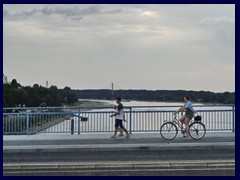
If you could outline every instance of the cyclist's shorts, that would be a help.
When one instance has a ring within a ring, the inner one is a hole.
[[[193,118],[194,114],[195,113],[190,112],[186,112],[185,116],[185,120],[186,119],[189,121]]]

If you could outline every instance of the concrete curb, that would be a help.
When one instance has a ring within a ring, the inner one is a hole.
[[[37,170],[64,170],[91,169],[125,169],[150,168],[177,168],[194,167],[194,168],[198,167],[205,168],[230,167],[234,167],[235,169],[235,160],[231,159],[233,160],[206,160],[172,161],[141,161],[123,162],[125,161],[117,162],[76,162],[73,163],[69,162],[62,162],[40,163],[3,163],[3,170],[6,171],[14,171]]]
[[[26,153],[47,152],[84,152],[88,151],[89,152],[93,152],[98,151],[96,152],[105,151],[154,151],[175,150],[190,150],[223,149],[235,149],[235,142],[209,142],[207,143],[200,143],[202,144],[196,143],[165,143],[131,144],[98,144],[92,145],[94,144],[76,145],[37,145],[29,146],[31,145],[13,146],[3,146],[3,153]]]

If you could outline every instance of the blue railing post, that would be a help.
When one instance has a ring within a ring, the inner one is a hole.
[[[232,106],[232,132],[235,132],[235,106]]]
[[[130,107],[130,116],[129,119],[130,117],[129,121],[130,121],[129,133],[132,134],[132,107]]]
[[[26,112],[26,134],[29,135],[29,112]]]
[[[81,121],[80,112],[80,108],[78,108],[78,135],[80,135],[80,125]]]
[[[71,121],[71,135],[75,134],[74,133],[74,118],[72,118]]]

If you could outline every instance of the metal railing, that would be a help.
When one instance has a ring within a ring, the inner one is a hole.
[[[66,133],[77,134],[89,132],[109,132],[114,131],[114,126],[115,122],[114,118],[110,118],[110,116],[114,111],[113,106],[107,106],[103,107],[56,107],[38,108],[34,107],[24,108],[3,108],[3,135],[12,134],[24,134],[47,133]],[[124,108],[125,115],[127,122],[124,123],[125,127],[129,130],[130,133],[135,132],[159,131],[164,121],[172,120],[172,113],[182,105],[178,106],[129,106]],[[206,126],[207,131],[235,131],[235,105],[198,105],[194,106],[198,114],[202,116],[202,121]],[[183,111],[182,113],[179,115],[183,115]]]

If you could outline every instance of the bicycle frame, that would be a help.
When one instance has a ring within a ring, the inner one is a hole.
[[[177,119],[177,115],[178,114],[174,113],[174,117],[172,121],[169,121],[175,124],[175,126],[176,124],[179,130],[180,128],[182,135],[184,133],[184,129],[183,124],[179,119],[178,117]],[[189,122],[189,126],[193,123],[192,118]]]
[[[175,112],[173,120],[171,122],[175,124],[176,126],[177,124],[177,126],[181,131],[182,134],[184,131],[183,125],[177,117],[177,115]]]

